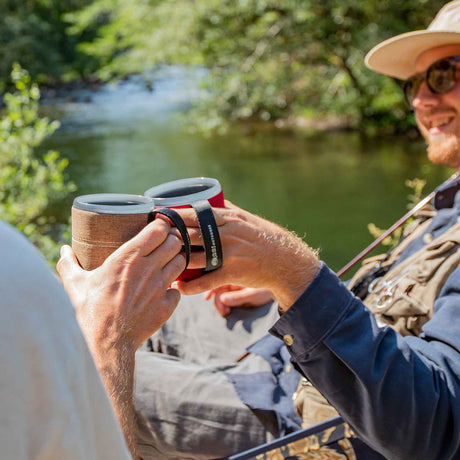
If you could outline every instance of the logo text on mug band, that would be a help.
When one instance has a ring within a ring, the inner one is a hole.
[[[213,230],[211,225],[208,225],[208,230],[209,232],[212,245],[211,246],[211,265],[213,266],[217,266],[218,264],[218,258],[216,245]]]

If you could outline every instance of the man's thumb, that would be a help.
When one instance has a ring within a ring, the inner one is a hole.
[[[56,268],[64,283],[66,279],[71,277],[78,273],[82,270],[79,264],[74,252],[70,246],[66,245],[61,247],[60,254],[60,258],[58,262]]]

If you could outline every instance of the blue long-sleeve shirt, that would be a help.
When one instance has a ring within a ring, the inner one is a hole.
[[[270,332],[292,344],[288,347],[294,364],[332,403],[366,443],[389,459],[445,459],[460,458],[460,267],[451,275],[436,303],[434,318],[425,325],[423,337],[403,337],[389,327],[379,328],[372,315],[359,299],[355,298],[324,264],[315,280],[300,298],[280,319]]]
[[[283,315],[269,332],[286,342],[295,367],[308,378],[338,410],[366,443],[389,459],[460,459],[460,267],[449,276],[436,302],[433,318],[426,324],[421,337],[403,337],[389,327],[379,328],[372,315],[359,299],[355,298],[332,272],[323,264],[315,279],[293,306]],[[426,232],[436,237],[458,221],[460,205],[459,180],[438,192],[435,203],[439,210]],[[414,253],[424,244],[422,236],[407,249],[404,258]]]
[[[451,274],[436,302],[434,317],[424,326],[425,334],[420,338],[402,337],[390,329],[380,330],[371,315],[358,299],[354,297],[327,267],[323,266],[317,277],[301,297],[270,331],[277,337],[266,336],[248,348],[248,352],[260,354],[271,364],[272,374],[267,377],[254,374],[233,374],[229,377],[242,401],[254,410],[277,421],[281,436],[300,428],[300,421],[297,417],[290,397],[296,389],[298,374],[291,371],[285,348],[289,348],[295,367],[307,376],[352,425],[364,441],[389,458],[416,459],[433,459],[460,458],[460,400],[459,382],[460,378],[460,330],[460,269]],[[409,245],[396,262],[399,263],[419,250],[433,238],[424,238],[427,233],[435,239],[460,219],[460,178],[438,189],[434,202],[437,212],[425,233]],[[286,347],[281,339],[289,333],[294,341],[292,346]]]

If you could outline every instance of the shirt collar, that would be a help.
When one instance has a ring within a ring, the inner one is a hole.
[[[434,206],[437,210],[445,208],[451,208],[455,206],[456,208],[460,208],[460,194],[456,194],[460,189],[460,176],[454,180],[454,181],[440,185],[436,190],[436,193],[434,199]]]

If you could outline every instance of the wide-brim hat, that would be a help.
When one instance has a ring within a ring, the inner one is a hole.
[[[460,44],[460,0],[455,0],[445,5],[438,13],[427,29],[410,32],[398,35],[382,42],[376,46],[366,55],[365,62],[369,68],[383,74],[404,80],[416,74],[415,65],[417,58],[424,52],[432,48],[445,45],[456,44]]]

